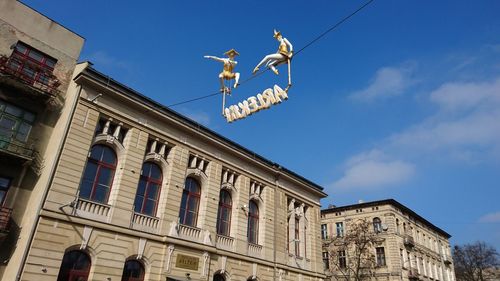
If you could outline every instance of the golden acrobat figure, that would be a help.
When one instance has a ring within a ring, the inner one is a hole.
[[[224,53],[228,58],[221,58],[213,56],[204,56],[204,58],[211,59],[223,63],[223,70],[218,76],[220,80],[221,86],[221,92],[228,92],[231,90],[226,88],[224,84],[224,80],[230,80],[234,79],[235,81],[234,88],[236,88],[239,84],[240,73],[236,72],[233,72],[235,65],[236,67],[237,61],[234,60],[235,56],[238,56],[239,54],[234,48]]]
[[[277,75],[279,74],[278,69],[277,71],[276,66],[289,62],[293,54],[293,47],[291,43],[287,39],[283,37],[280,31],[274,30],[274,38],[280,42],[277,53],[268,55],[264,57],[258,65],[254,68],[253,73],[254,74],[259,71],[259,67],[260,67],[264,64],[268,67]]]

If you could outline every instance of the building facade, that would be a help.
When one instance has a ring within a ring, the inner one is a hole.
[[[67,132],[63,137],[62,151],[38,219],[35,232],[29,243],[29,251],[21,273],[21,280],[290,280],[310,281],[324,279],[321,256],[320,221],[320,199],[326,196],[321,187],[302,177],[260,156],[147,98],[92,68],[89,63],[77,64],[75,73],[67,94],[77,99]]]
[[[69,122],[70,113],[75,104],[75,98],[66,94],[84,39],[18,1],[6,0],[0,2],[0,280],[15,280],[20,272],[20,265],[26,256],[29,241],[34,232],[43,197],[46,192],[62,143],[61,138]]]
[[[429,280],[454,281],[455,277],[449,241],[450,235],[400,203],[391,199],[337,207],[332,207],[321,211],[321,236],[323,240],[323,259],[325,271],[328,280],[351,280],[345,277],[350,273],[345,268],[353,254],[350,250],[343,247],[343,240],[352,238],[350,231],[357,222],[368,222],[369,226],[366,232],[373,238],[368,251],[373,261],[373,270],[365,280]]]

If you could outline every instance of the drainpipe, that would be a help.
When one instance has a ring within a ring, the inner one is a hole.
[[[77,104],[82,90],[82,86],[80,85],[77,95],[73,103],[67,125],[64,131],[64,135],[63,140],[59,145],[57,152],[56,160],[53,164],[51,168],[49,182],[45,190],[36,212],[37,216],[35,223],[32,225],[26,249],[24,251],[22,258],[15,280],[19,281],[21,277],[23,269],[27,259],[29,250],[31,247],[37,226],[40,219],[40,214],[44,204],[48,195],[48,192],[53,182],[54,177],[56,168],[58,163],[59,163],[62,152],[62,148],[65,143],[68,136],[70,126],[73,119]]]

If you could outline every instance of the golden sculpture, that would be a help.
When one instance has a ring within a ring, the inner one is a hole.
[[[225,93],[230,91],[224,84],[224,80],[235,80],[234,86],[232,87],[236,88],[239,84],[240,73],[233,71],[237,63],[238,62],[233,59],[240,54],[234,49],[232,49],[224,53],[228,58],[221,58],[213,56],[204,56],[204,58],[211,59],[223,63],[223,70],[218,76],[220,80],[221,87],[221,91]]]
[[[280,31],[274,30],[274,37],[279,43],[279,45],[277,53],[268,55],[264,57],[254,69],[253,74],[259,71],[259,69],[264,63],[268,67],[277,75],[280,74],[276,68],[279,64],[289,63],[290,60],[293,54],[293,47],[291,43],[287,39],[283,37]]]

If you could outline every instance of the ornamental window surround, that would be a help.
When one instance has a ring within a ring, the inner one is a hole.
[[[179,213],[179,223],[185,225],[196,227],[197,223],[200,202],[201,192],[201,186],[198,180],[192,177],[186,177],[184,189],[182,195],[180,208]]]
[[[134,202],[134,212],[150,216],[155,216],[157,211],[158,203],[161,191],[162,183],[162,172],[160,166],[150,161],[144,163],[142,167],[141,172],[140,178]]]
[[[79,193],[79,197],[85,199],[92,201],[106,204],[108,201],[110,192],[114,178],[117,164],[117,159],[115,151],[109,147],[101,144],[95,144],[92,148],[89,154],[80,187]]]

